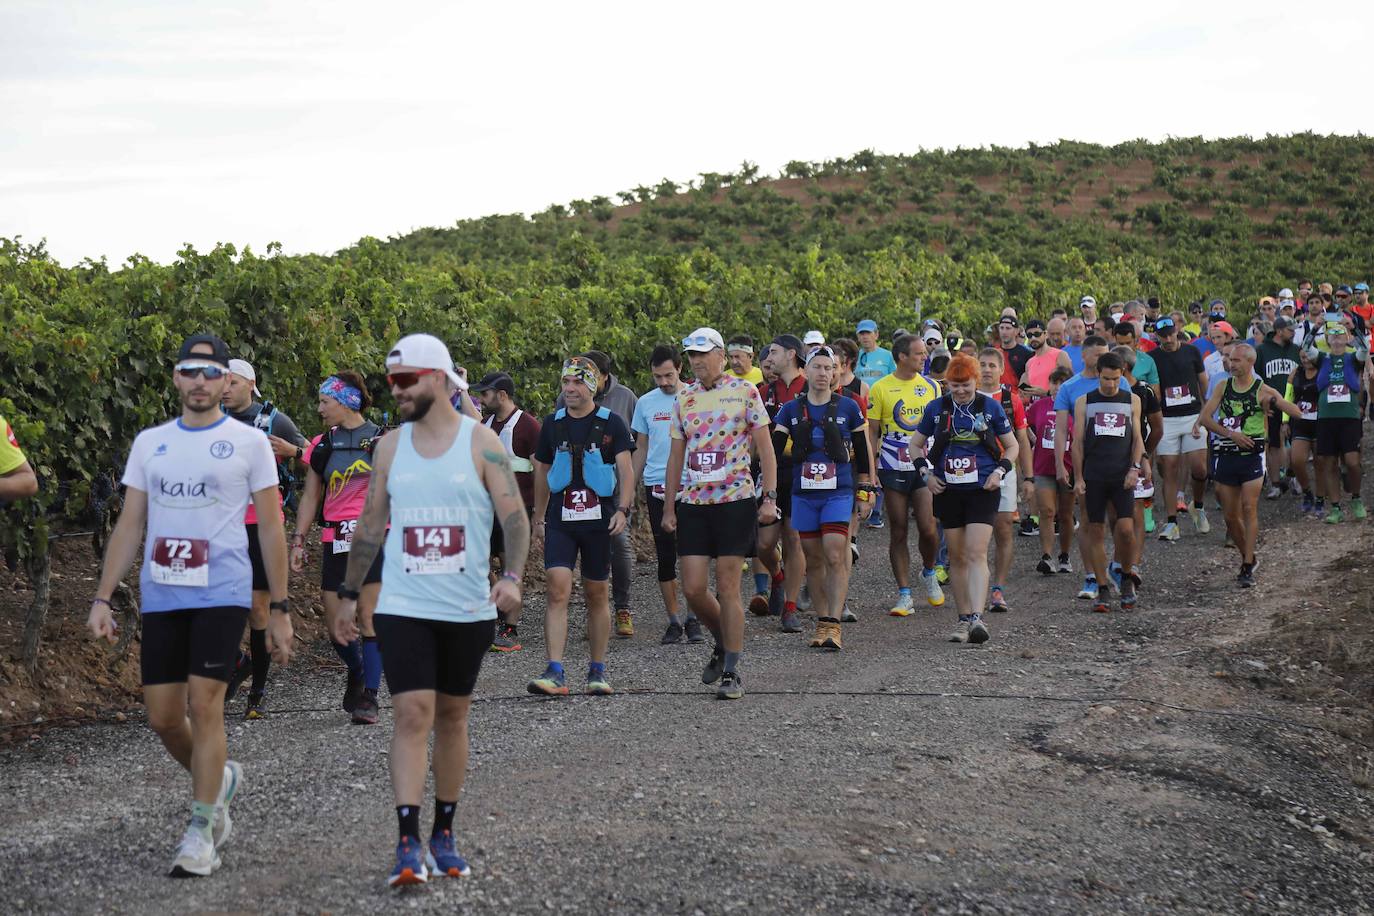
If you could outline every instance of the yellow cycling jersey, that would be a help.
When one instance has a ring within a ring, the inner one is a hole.
[[[8,474],[22,466],[26,460],[25,456],[21,449],[13,430],[5,419],[0,415],[0,475]]]
[[[895,374],[890,374],[870,384],[868,418],[879,423],[878,432],[884,436],[891,433],[909,435],[914,432],[928,404],[940,396],[941,392],[937,383],[919,374],[908,380],[899,379]]]

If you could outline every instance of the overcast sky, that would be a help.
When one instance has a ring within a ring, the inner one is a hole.
[[[220,240],[261,248],[276,240],[289,252],[331,252],[369,234],[382,237],[495,212],[535,212],[551,204],[736,167],[747,158],[774,174],[789,160],[834,158],[872,147],[880,152],[1077,139],[1109,143],[1139,137],[1372,132],[1369,100],[1367,55],[1374,21],[1365,3],[1304,2],[1273,12],[1252,2],[1062,3],[660,3],[328,2],[145,3],[0,0],[0,235],[42,240],[64,264],[104,255],[115,265],[135,251],[165,262],[187,241],[203,249]],[[1322,72],[1297,64],[1304,54],[1327,56]]]

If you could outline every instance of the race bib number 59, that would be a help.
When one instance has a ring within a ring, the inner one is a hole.
[[[458,525],[442,525],[438,526],[411,526],[403,528],[403,571],[408,574],[424,575],[460,573],[465,571],[465,527]]]

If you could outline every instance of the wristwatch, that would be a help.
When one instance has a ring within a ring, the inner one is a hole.
[[[350,588],[345,584],[341,583],[336,590],[337,596],[342,600],[357,600],[360,596],[360,591],[355,589]]]
[[[296,456],[295,456],[298,461],[303,459],[303,455],[304,451],[303,447],[297,446],[296,452]]]
[[[289,614],[289,603],[285,600],[280,601],[273,601],[269,603],[269,609],[272,611],[278,611],[284,614]]]
[[[776,490],[766,490],[763,494],[763,499],[775,502],[777,501],[778,495]]]

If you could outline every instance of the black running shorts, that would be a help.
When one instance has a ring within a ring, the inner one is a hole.
[[[956,529],[975,524],[993,525],[1002,499],[1000,489],[989,491],[980,487],[966,489],[949,487],[942,492],[933,496],[933,513],[944,529]]]
[[[1266,467],[1264,454],[1239,454],[1232,452],[1214,453],[1211,477],[1216,484],[1239,487],[1251,481],[1260,480],[1265,476]]]
[[[721,504],[699,505],[679,503],[676,509],[677,527],[677,548],[679,557],[702,556],[711,558],[728,557],[754,557],[757,551],[757,503],[751,498]]]
[[[496,619],[464,623],[439,621],[388,614],[374,615],[374,623],[388,687],[392,695],[418,690],[428,690],[452,696],[469,696],[473,691],[483,661],[494,638]]]
[[[344,580],[350,553],[333,553],[333,542],[322,543],[321,586],[325,592],[335,593]],[[379,549],[376,557],[363,580],[364,585],[381,583],[384,550]]]
[[[1362,421],[1358,418],[1319,418],[1316,422],[1316,434],[1315,455],[1327,457],[1359,452],[1362,435]]]
[[[1113,481],[1103,481],[1085,480],[1085,514],[1090,523],[1105,523],[1108,505],[1114,506],[1118,519],[1132,519],[1134,514],[1134,488],[1124,487],[1124,478]]]
[[[242,607],[207,607],[203,608],[146,613],[142,615],[141,675],[143,686],[186,682],[190,674],[227,683],[231,679],[250,609]]]

